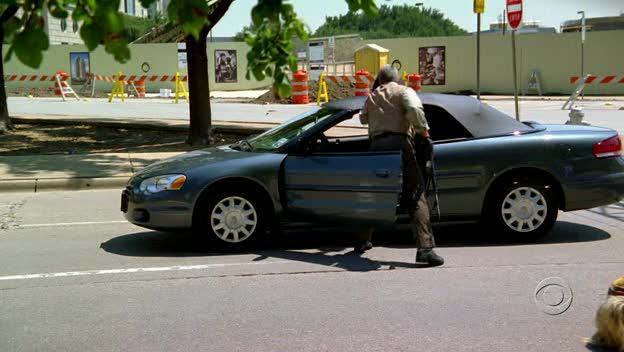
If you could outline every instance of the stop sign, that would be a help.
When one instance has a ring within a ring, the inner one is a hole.
[[[508,20],[510,27],[514,30],[518,28],[522,21],[523,13],[523,5],[522,0],[507,0],[507,14]]]

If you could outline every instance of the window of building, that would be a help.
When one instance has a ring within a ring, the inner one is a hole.
[[[65,32],[67,28],[67,23],[66,19],[61,19],[60,24],[60,25],[62,32]]]
[[[77,33],[79,28],[78,23],[75,21],[73,21],[73,23],[72,28],[74,33]]]
[[[133,16],[135,15],[135,0],[124,0],[125,6],[125,10],[126,14]]]

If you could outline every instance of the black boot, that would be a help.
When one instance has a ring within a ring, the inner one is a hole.
[[[356,254],[363,254],[367,251],[373,248],[373,246],[371,242],[369,241],[367,241],[355,246],[353,252]]]
[[[444,264],[444,259],[436,253],[433,249],[429,248],[430,249],[418,249],[416,256],[416,263],[425,263],[431,266],[439,266]]]

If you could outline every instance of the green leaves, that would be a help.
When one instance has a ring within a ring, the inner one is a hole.
[[[101,28],[96,24],[91,21],[87,21],[89,22],[84,23],[80,29],[80,35],[88,49],[91,51],[95,50],[102,41],[103,37],[103,32]]]
[[[252,74],[257,80],[262,80],[268,77],[272,77],[274,82],[274,89],[281,97],[287,97],[291,95],[290,73],[297,71],[297,61],[293,53],[293,38],[297,37],[304,41],[309,39],[303,22],[298,19],[293,6],[282,0],[258,0],[257,4],[251,11],[253,34],[250,30],[245,32],[246,41],[251,47],[251,51],[247,54],[248,64],[246,77],[250,78]],[[351,11],[363,10],[367,15],[376,15],[378,10],[374,0],[346,0]]]
[[[18,59],[28,66],[35,68],[39,67],[43,58],[43,51],[48,49],[49,45],[48,37],[43,28],[43,26],[33,26],[28,30],[23,31],[16,35],[14,40],[13,49]]]
[[[374,0],[346,0],[349,6],[349,11],[355,12],[359,10],[363,10],[366,15],[370,17],[377,15],[378,9],[376,5]]]
[[[381,5],[377,17],[371,18],[362,13],[349,12],[343,15],[332,17],[326,17],[325,23],[318,28],[314,35],[321,37],[352,33],[359,33],[364,39],[410,37],[453,36],[467,33],[435,9],[427,8],[422,10],[412,5],[395,5],[391,6]]]
[[[292,55],[293,47],[292,40],[295,36],[307,41],[307,33],[303,24],[297,17],[292,5],[279,0],[258,0],[258,4],[252,9],[252,21],[255,33],[248,30],[245,34],[247,43],[252,47],[247,56],[248,60],[247,77],[253,76],[258,80],[262,80],[269,76],[273,78],[275,91],[282,97],[288,97],[291,93],[291,88],[289,76],[289,72],[294,72],[297,68],[296,58]]]
[[[124,62],[131,58],[127,42],[123,35],[124,19],[119,12],[120,0],[0,0],[2,4],[19,6],[22,11],[8,18],[2,23],[7,38],[11,45],[4,60],[9,60],[13,51],[21,62],[32,67],[38,67],[43,59],[43,51],[48,49],[49,41],[45,31],[42,17],[45,5],[52,17],[63,19],[69,17],[69,9],[72,9],[71,18],[81,24],[80,35],[89,50],[95,50],[100,44],[119,61]],[[258,0],[252,10],[251,15],[253,25],[245,34],[245,40],[252,48],[248,55],[249,62],[246,76],[262,80],[268,77],[272,77],[277,92],[282,96],[289,96],[291,92],[289,75],[297,69],[297,63],[293,53],[293,38],[297,37],[305,41],[309,40],[303,21],[298,18],[293,6],[285,0]],[[170,24],[180,24],[185,34],[200,39],[200,34],[207,26],[214,25],[225,13],[232,1],[228,0],[170,0],[167,10]],[[346,0],[351,11],[363,10],[367,15],[375,15],[378,10],[374,0]],[[157,0],[140,0],[141,5],[147,8]]]
[[[206,0],[174,0],[169,3],[167,11],[168,12],[169,20],[174,23],[180,23],[186,35],[192,35],[195,39],[199,39],[200,33],[203,27],[209,23],[207,17],[211,10],[210,9]]]

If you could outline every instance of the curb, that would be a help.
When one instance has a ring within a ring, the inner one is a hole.
[[[130,121],[126,120],[110,121],[94,121],[91,119],[75,119],[57,118],[53,117],[47,118],[20,116],[12,116],[11,121],[15,124],[38,124],[65,125],[77,126],[75,125],[132,129],[148,129],[164,131],[188,131],[189,125],[172,125],[156,121]],[[254,123],[266,125],[266,127],[262,127],[238,125],[233,123],[232,125],[218,124],[212,124],[212,130],[216,133],[225,133],[247,135],[262,133],[277,125],[268,123]]]
[[[101,189],[122,189],[126,186],[129,176],[125,177],[77,178],[41,179],[29,179],[0,181],[0,193],[34,192],[32,193],[51,191],[79,191]]]

